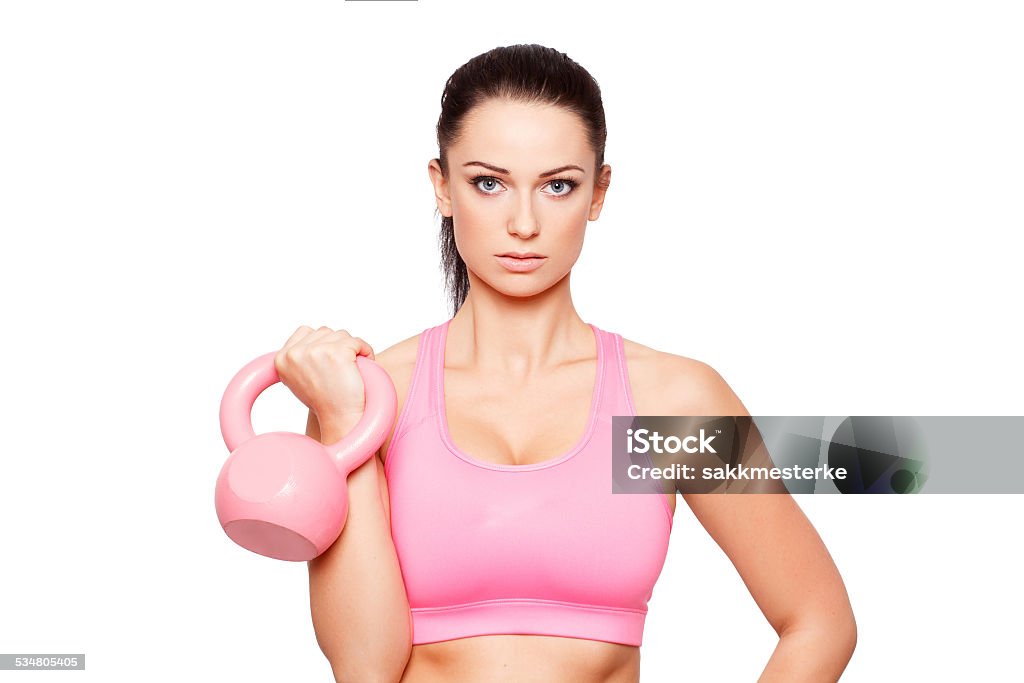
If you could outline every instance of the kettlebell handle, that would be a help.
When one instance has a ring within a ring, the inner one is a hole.
[[[346,476],[364,462],[383,444],[394,422],[397,398],[393,383],[387,372],[371,359],[363,356],[356,356],[356,365],[364,384],[364,410],[360,419],[350,432],[335,444],[325,445],[325,449]],[[268,388],[281,381],[275,366],[276,351],[259,356],[241,369],[230,382],[223,396],[220,409],[220,423],[223,436],[229,451],[233,452],[244,443],[256,436],[251,421],[251,411],[257,397]]]

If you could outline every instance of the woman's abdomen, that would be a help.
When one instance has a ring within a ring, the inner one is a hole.
[[[548,636],[508,635],[489,635],[471,637],[414,646],[401,683],[474,683],[481,680],[490,683],[548,683],[552,681],[571,681],[581,683],[637,683],[639,679],[639,647],[589,640]]]

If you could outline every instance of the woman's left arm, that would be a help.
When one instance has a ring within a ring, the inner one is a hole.
[[[839,680],[853,654],[857,639],[857,627],[845,585],[833,560],[817,532],[788,492],[784,493],[733,494],[711,493],[681,495],[698,520],[732,562],[756,603],[779,636],[779,642],[757,683],[820,683]],[[691,362],[685,374],[687,405],[676,406],[692,412],[678,412],[673,414],[716,416],[749,416],[748,412],[728,385],[715,370],[705,364]]]

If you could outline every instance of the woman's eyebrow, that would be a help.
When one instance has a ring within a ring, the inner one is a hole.
[[[570,164],[553,169],[539,174],[539,177],[546,177],[568,170],[578,170],[585,173],[584,169],[576,165]],[[471,161],[464,164],[464,166],[478,165],[488,169],[494,172],[508,175],[510,172],[506,169],[480,161]]]

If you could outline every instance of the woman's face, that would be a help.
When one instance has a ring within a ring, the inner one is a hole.
[[[437,159],[430,162],[429,169],[441,215],[453,217],[456,245],[471,274],[494,289],[510,296],[523,297],[541,293],[563,279],[570,271],[581,251],[587,222],[598,219],[611,173],[609,165],[602,166],[600,182],[596,184],[595,154],[587,142],[584,125],[576,115],[560,107],[543,104],[525,104],[492,98],[471,111],[466,117],[461,137],[448,149],[449,177],[444,179]]]

